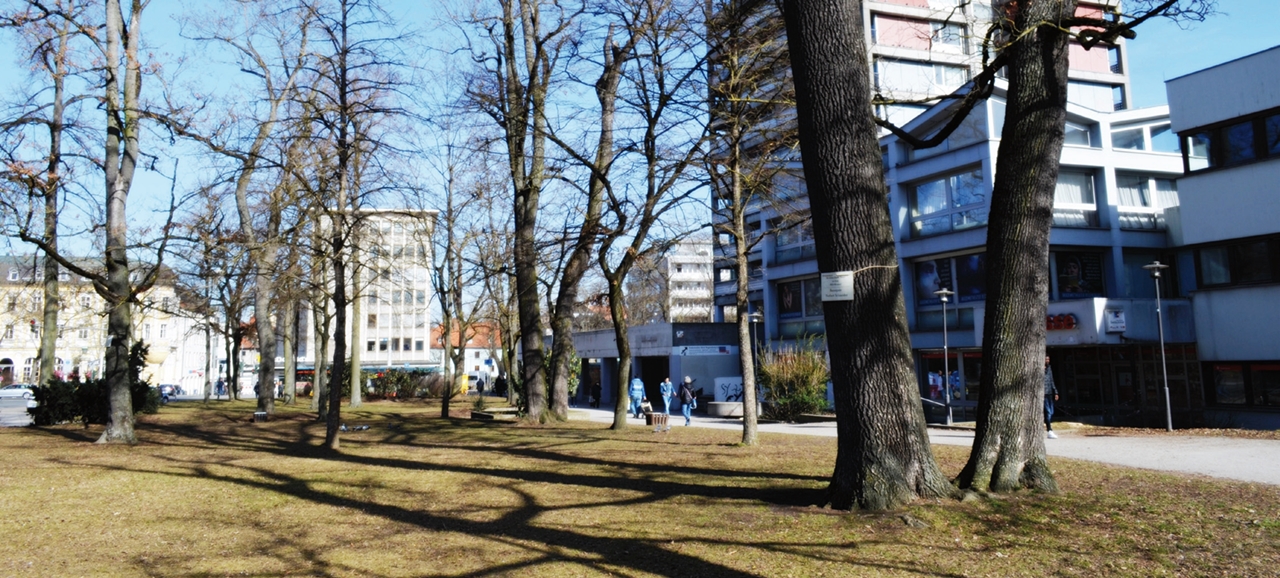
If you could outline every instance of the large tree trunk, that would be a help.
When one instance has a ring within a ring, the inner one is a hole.
[[[870,102],[870,70],[864,38],[861,1],[831,3],[819,0],[785,0],[784,11],[796,89],[797,113],[805,176],[811,206],[819,271],[853,273],[853,300],[823,303],[837,410],[838,452],[827,499],[834,508],[888,509],[920,497],[948,496],[953,490],[931,454],[912,363],[908,330],[881,166],[881,159]]]
[[[987,251],[987,305],[984,323],[983,360],[979,390],[978,419],[973,451],[957,482],[963,488],[999,492],[1024,487],[1056,492],[1057,487],[1046,460],[1043,426],[1043,361],[1045,354],[1045,319],[1048,297],[1048,259],[1053,200],[1064,133],[1068,62],[1068,36],[1052,23],[1074,15],[1075,0],[1037,0],[1018,4],[1013,18],[1016,41],[1007,48],[1009,87],[1004,128],[999,149],[988,228]]]
[[[136,443],[130,384],[129,355],[132,334],[131,283],[126,249],[128,224],[126,211],[127,199],[139,154],[138,131],[141,72],[138,56],[142,4],[140,0],[132,0],[129,24],[126,28],[119,0],[106,0],[105,110],[107,118],[105,170],[106,206],[106,236],[105,259],[107,301],[110,305],[108,320],[109,342],[105,356],[106,376],[110,406],[107,424],[97,443]],[[119,71],[122,43],[124,47],[125,68],[122,87]]]

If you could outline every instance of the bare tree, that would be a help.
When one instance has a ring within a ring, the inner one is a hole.
[[[724,217],[713,227],[717,237],[726,236],[732,241],[735,286],[735,323],[737,327],[741,373],[743,377],[743,445],[758,444],[757,389],[751,327],[749,294],[751,250],[770,232],[748,224],[747,217],[754,207],[766,203],[787,204],[787,195],[774,195],[775,180],[793,158],[797,135],[794,119],[789,115],[794,106],[794,85],[791,81],[784,26],[774,4],[757,0],[723,0],[709,3],[708,26],[711,38],[708,88],[713,136],[717,145],[710,150],[705,163],[713,191],[713,212]],[[793,217],[781,227],[796,227],[807,211],[787,206],[777,213]]]
[[[1004,125],[997,161],[987,236],[987,303],[983,335],[983,366],[980,375],[978,417],[973,452],[956,482],[963,489],[998,492],[1026,488],[1055,492],[1058,487],[1047,462],[1042,429],[1045,340],[1044,320],[1048,302],[1049,238],[1066,115],[1069,42],[1074,38],[1086,49],[1134,36],[1134,27],[1158,15],[1179,20],[1201,20],[1214,10],[1212,0],[1135,0],[1124,3],[1129,16],[1114,18],[1079,12],[1075,0],[1034,0],[1000,5],[993,36],[1007,64],[1009,84]]]
[[[526,392],[527,420],[540,422],[547,407],[541,305],[539,295],[537,230],[539,206],[547,175],[546,144],[549,90],[560,65],[561,50],[574,39],[570,33],[576,18],[585,7],[569,8],[560,3],[537,0],[498,0],[500,14],[495,17],[474,17],[472,22],[485,29],[492,52],[474,47],[474,57],[481,70],[473,77],[467,92],[468,99],[500,127],[513,190],[513,258],[522,358],[519,386]]]
[[[782,5],[796,91],[796,108],[805,178],[811,208],[819,271],[851,276],[852,301],[824,301],[828,351],[831,359],[839,441],[836,463],[825,499],[835,508],[891,509],[918,496],[947,496],[954,492],[930,451],[922,409],[914,383],[909,336],[891,228],[871,100],[870,68],[861,12],[848,4],[803,0],[785,0]]]

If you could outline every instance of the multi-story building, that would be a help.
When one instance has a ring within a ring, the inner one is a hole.
[[[668,322],[675,323],[709,322],[712,317],[712,243],[710,239],[688,239],[676,245],[663,257],[660,266],[667,283],[667,300]]]
[[[1174,243],[1183,251],[1183,273],[1194,285],[1191,302],[1194,313],[1198,357],[1202,360],[1208,420],[1224,424],[1271,428],[1280,427],[1280,316],[1276,313],[1280,295],[1280,171],[1280,46],[1167,81],[1173,130],[1184,140],[1184,175],[1178,182],[1181,204],[1179,226],[1172,230]]]
[[[353,256],[349,286],[351,301],[347,308],[347,332],[349,347],[359,355],[361,365],[364,369],[441,367],[441,352],[432,343],[431,307],[434,297],[431,281],[431,236],[437,211],[402,209],[364,209],[359,212],[355,233],[352,238]],[[300,369],[314,367],[316,338],[312,324],[306,323],[298,360]],[[277,369],[282,370],[283,358],[277,358]]]
[[[868,0],[862,4],[865,34],[873,69],[874,91],[883,96],[908,100],[948,93],[968,82],[981,67],[981,43],[993,19],[992,0]],[[777,202],[753,204],[748,213],[749,235],[768,235],[749,256],[751,302],[762,303],[772,288],[763,282],[763,268],[789,267],[813,259],[811,231],[807,225],[780,227],[795,213],[807,213],[799,155],[793,155],[774,179],[773,196]],[[1070,45],[1069,91],[1073,104],[1098,112],[1128,109],[1129,95],[1126,48],[1123,40],[1113,46],[1097,46],[1087,51],[1074,42]],[[716,239],[715,283],[715,319],[720,320],[733,316],[733,248],[723,235]],[[877,113],[903,127],[927,108],[919,104],[883,105]],[[1110,18],[1118,13],[1119,2],[1112,0],[1079,3],[1078,15]],[[724,191],[712,195],[713,219],[719,224],[726,222]],[[790,115],[783,113],[778,116],[786,122]],[[805,289],[787,286],[788,292]]]
[[[203,343],[203,336],[190,331],[193,324],[189,316],[180,315],[179,302],[169,274],[165,273],[156,285],[141,298],[141,306],[134,306],[134,338],[149,345],[148,364],[142,376],[153,384],[171,383],[196,389],[202,381],[204,364],[208,349]],[[37,358],[43,326],[43,266],[36,258],[8,256],[0,258],[0,274],[4,275],[0,288],[0,380],[7,382],[34,382],[39,369]],[[61,302],[55,358],[55,372],[59,378],[77,375],[91,379],[101,376],[106,340],[106,302],[97,293],[88,279],[64,270],[59,273],[59,295]]]
[[[1181,424],[1201,419],[1204,400],[1185,281],[1192,265],[1174,255],[1168,231],[1177,227],[1178,140],[1170,126],[1167,106],[1129,111],[1124,44],[1088,50],[1071,46],[1068,117],[1051,237],[1051,280],[1047,343],[1068,414],[1101,416],[1109,421],[1163,423],[1165,415],[1154,282],[1142,266],[1157,260],[1175,265],[1162,279],[1171,404]],[[974,408],[981,356],[987,216],[1004,113],[1002,80],[991,98],[973,111],[963,125],[941,146],[917,150],[891,135],[881,139],[891,213],[922,397],[939,396],[945,366],[958,407]],[[977,41],[991,17],[990,3],[937,0],[866,1],[864,8],[878,91],[885,96],[934,94],[966,82],[976,65]],[[751,255],[750,299],[753,311],[763,311],[764,336],[775,345],[825,333],[820,287],[800,162],[788,161],[774,181],[774,194],[785,202],[758,205],[748,216],[753,234],[765,236]],[[879,111],[917,135],[929,135],[948,119],[952,102],[927,109],[899,108]],[[722,247],[717,257],[716,319],[733,316],[732,247]],[[933,292],[944,287],[957,293],[946,306],[947,330],[943,331],[944,305]],[[1086,4],[1077,12],[1104,17],[1115,12],[1101,4]],[[777,225],[798,220],[803,224],[786,228]],[[944,363],[943,342],[950,343]]]

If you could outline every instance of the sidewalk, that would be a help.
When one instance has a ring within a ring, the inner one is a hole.
[[[1232,438],[1181,436],[1138,436],[1088,435],[1082,430],[1058,430],[1059,439],[1046,440],[1047,453],[1051,456],[1098,462],[1145,469],[1197,474],[1221,478],[1280,485],[1280,441]],[[802,424],[759,424],[759,432],[780,433],[836,437],[836,427],[833,422]],[[974,431],[960,428],[931,428],[929,434],[932,444],[972,446]],[[694,414],[692,427],[741,430],[741,420],[708,417]],[[590,422],[612,423],[612,409],[572,408],[579,415],[586,414]],[[672,432],[684,427],[682,415],[671,415]],[[643,426],[645,420],[628,417],[628,424]]]

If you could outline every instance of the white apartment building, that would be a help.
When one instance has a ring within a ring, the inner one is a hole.
[[[711,239],[688,239],[679,243],[663,257],[660,266],[668,284],[667,309],[669,315],[668,322],[690,323],[711,321],[712,317],[713,286],[712,279],[713,245]]]
[[[1179,226],[1171,231],[1174,244],[1184,250],[1185,274],[1193,277],[1195,289],[1191,295],[1199,359],[1204,361],[1206,416],[1210,422],[1272,429],[1280,427],[1280,300],[1280,46],[1170,80],[1166,84],[1174,131],[1183,139],[1185,175],[1177,181],[1182,202]]]

